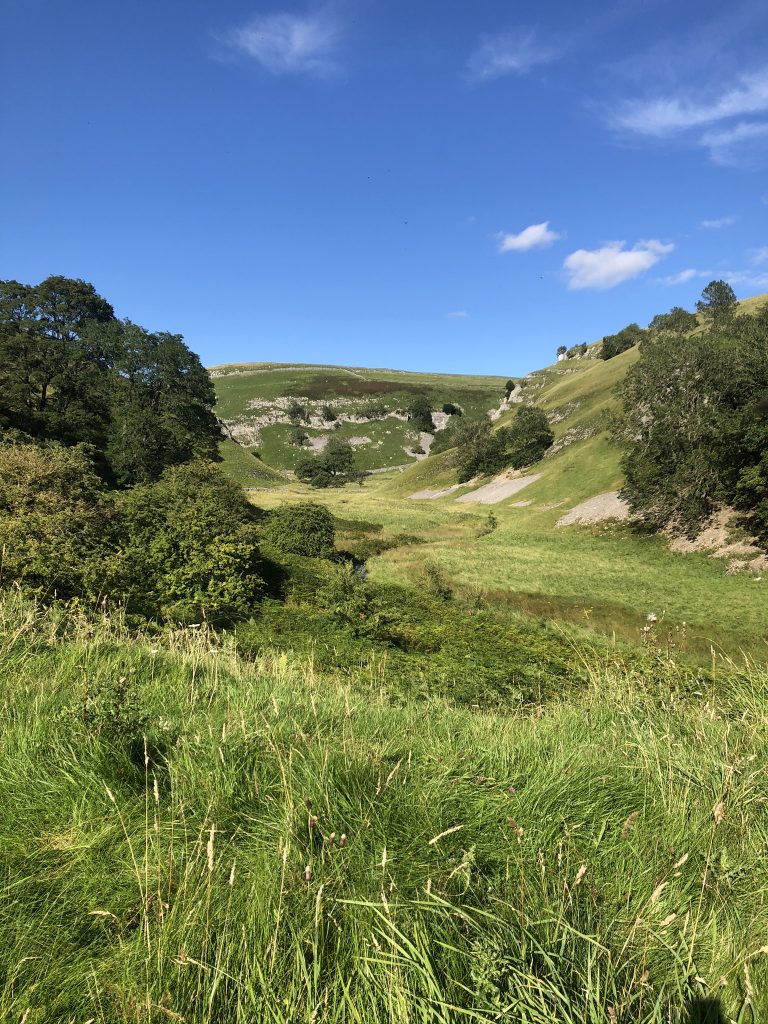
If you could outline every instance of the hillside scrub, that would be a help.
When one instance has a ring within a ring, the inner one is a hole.
[[[311,658],[282,654],[242,660],[230,636],[189,629],[130,641],[117,623],[40,612],[17,597],[0,602],[0,670],[5,681],[0,739],[0,1004],[9,1020],[46,1024],[90,1019],[96,1024],[175,1020],[194,1022],[434,1022],[515,1020],[572,1024],[687,1024],[711,1008],[732,1019],[761,1020],[768,1014],[765,944],[768,901],[761,885],[767,836],[764,814],[768,679],[763,672],[723,670],[712,684],[688,685],[669,664],[635,670],[601,659],[589,661],[587,687],[553,704],[498,713],[437,698],[402,703],[381,689],[375,671],[361,667],[353,680],[317,678]]]
[[[343,438],[331,437],[322,452],[316,455],[308,455],[297,461],[295,472],[298,479],[314,487],[321,488],[342,486],[351,482],[361,482],[367,474],[355,468],[355,454],[352,445]]]
[[[633,513],[651,526],[693,535],[719,505],[734,505],[742,511],[748,525],[764,538],[768,536],[768,314],[765,310],[755,315],[730,316],[704,333],[668,338],[656,332],[643,342],[639,361],[631,367],[620,389],[625,409],[614,435],[627,447],[621,464],[627,478],[623,491]]]
[[[543,410],[530,406],[523,406],[517,412],[510,425],[494,430],[487,419],[480,421],[461,421],[451,433],[456,445],[456,460],[459,482],[465,482],[479,475],[491,475],[509,467],[519,469],[539,461],[555,440],[547,417]]]
[[[601,359],[608,360],[638,344],[646,333],[637,323],[632,323],[617,333],[603,338],[599,354]],[[583,350],[586,351],[586,345]]]

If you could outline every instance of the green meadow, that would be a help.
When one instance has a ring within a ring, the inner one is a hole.
[[[0,603],[3,731],[0,735],[0,1001],[6,1021],[54,1022],[303,1022],[525,1022],[529,1024],[683,1024],[715,1020],[760,1021],[768,1015],[766,848],[768,675],[751,668],[695,679],[662,654],[634,664],[612,655],[594,656],[579,683],[536,705],[479,706],[435,696],[405,701],[382,689],[377,674],[359,666],[353,676],[318,670],[313,659],[283,649],[251,654],[231,634],[191,628],[137,637],[113,622],[42,610],[11,596]]]

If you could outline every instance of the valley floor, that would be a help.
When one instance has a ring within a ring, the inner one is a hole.
[[[372,579],[405,583],[416,583],[425,561],[442,567],[452,584],[496,604],[550,619],[571,622],[634,643],[648,640],[648,615],[658,617],[652,628],[653,640],[706,663],[722,653],[740,663],[745,656],[761,663],[768,661],[768,579],[749,573],[727,574],[725,562],[698,553],[672,553],[663,538],[638,534],[625,525],[608,522],[555,528],[556,521],[573,506],[614,483],[602,456],[600,479],[573,479],[565,492],[562,479],[568,477],[560,456],[555,482],[550,479],[552,463],[543,466],[542,477],[522,492],[532,503],[520,508],[508,500],[491,506],[456,502],[467,488],[452,491],[433,501],[408,500],[416,485],[413,471],[370,478],[361,486],[316,491],[293,482],[271,492],[252,493],[251,501],[266,509],[291,501],[320,501],[343,519],[380,522],[390,535],[414,535],[424,543],[396,547],[369,561]],[[496,519],[496,527],[487,532],[489,510]],[[436,489],[446,482],[438,476],[428,482]]]

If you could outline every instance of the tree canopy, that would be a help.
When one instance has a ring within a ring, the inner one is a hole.
[[[737,303],[736,296],[731,286],[722,280],[713,280],[703,289],[701,297],[696,304],[697,310],[701,313],[713,324],[721,324],[730,318],[735,311]]]
[[[645,333],[636,323],[631,323],[616,334],[603,337],[600,356],[603,360],[608,360],[633,347],[641,341]]]
[[[627,446],[622,463],[626,479],[624,493],[634,513],[651,525],[693,534],[719,505],[729,504],[741,509],[756,532],[768,537],[768,309],[755,316],[740,316],[721,321],[705,333],[683,336],[670,346],[663,335],[651,335],[642,346],[640,359],[629,371],[622,387],[624,411],[615,435]]]
[[[216,459],[220,430],[212,410],[216,397],[207,371],[178,334],[151,333],[128,320],[118,321],[110,304],[85,281],[52,276],[34,287],[10,280],[0,282],[0,429],[16,431],[38,442],[56,440],[65,445],[90,444],[96,453],[96,465],[104,477],[120,485],[157,480],[166,467],[195,458]]]

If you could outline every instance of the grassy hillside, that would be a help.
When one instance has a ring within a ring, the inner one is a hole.
[[[401,471],[369,479],[363,486],[320,493],[287,480],[275,496],[259,495],[256,501],[266,507],[285,501],[309,498],[323,502],[341,516],[376,520],[392,532],[417,533],[426,543],[390,550],[372,560],[369,567],[375,578],[403,582],[416,582],[425,559],[441,566],[455,585],[482,594],[489,600],[552,619],[578,623],[631,640],[642,640],[648,614],[657,615],[674,643],[699,660],[707,660],[713,647],[738,657],[743,651],[762,661],[768,660],[768,624],[764,613],[766,580],[752,573],[727,575],[728,563],[698,554],[673,554],[661,538],[638,535],[625,526],[597,523],[592,526],[557,527],[559,517],[582,502],[621,487],[620,452],[609,440],[606,417],[617,407],[616,387],[639,354],[636,348],[603,362],[592,347],[585,356],[564,360],[528,376],[521,397],[547,410],[557,440],[552,452],[534,468],[539,478],[514,495],[491,506],[457,503],[456,498],[473,492],[482,480],[430,501],[410,501],[411,493],[451,487],[457,481],[450,451],[432,456]],[[495,394],[475,378],[481,405]],[[768,297],[760,295],[741,304],[747,312],[755,309]],[[491,509],[498,525],[480,537]],[[503,426],[516,414],[514,405],[496,421]]]
[[[217,394],[217,411],[234,435],[249,450],[256,451],[266,464],[277,469],[292,469],[303,450],[289,443],[293,428],[287,412],[291,399],[303,404],[311,420],[301,425],[310,438],[323,439],[332,435],[352,440],[356,447],[359,469],[381,469],[413,463],[416,458],[406,450],[419,443],[419,436],[405,420],[403,412],[417,395],[425,395],[436,410],[449,401],[471,414],[481,415],[501,402],[507,378],[418,373],[380,369],[280,364],[238,364],[212,368]],[[323,408],[330,405],[338,418],[332,422],[323,420]],[[386,408],[372,417],[372,403]]]
[[[0,603],[0,670],[5,680],[0,738],[0,999],[3,1019],[38,1024],[186,1021],[197,1024],[350,1024],[523,1020],[532,1024],[686,1024],[711,1020],[764,1020],[768,1014],[765,869],[768,676],[756,671],[693,681],[663,658],[630,669],[614,659],[589,664],[588,685],[530,710],[457,706],[447,699],[394,700],[362,666],[351,680],[318,673],[313,660],[282,651],[244,660],[230,638],[198,629],[131,639],[116,625],[41,614],[12,596]]]

